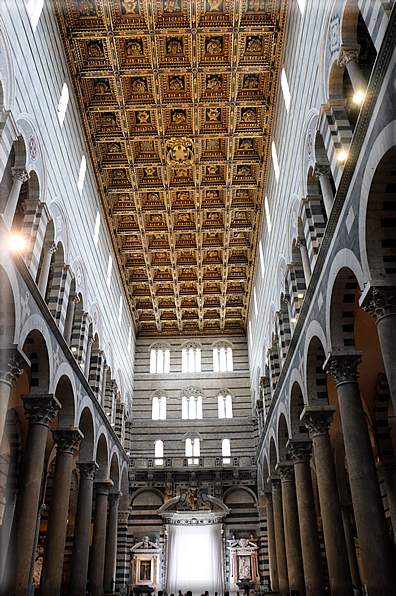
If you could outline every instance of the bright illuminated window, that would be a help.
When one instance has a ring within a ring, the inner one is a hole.
[[[40,18],[44,3],[44,0],[30,0],[26,6],[29,17],[31,21],[33,32],[35,32]]]
[[[297,0],[298,5],[301,13],[302,16],[304,13],[305,8],[306,0]]]
[[[83,190],[84,182],[86,171],[86,159],[84,155],[83,155],[81,159],[80,169],[79,173],[78,182],[78,188],[81,196]]]
[[[202,400],[202,396],[197,396],[192,395],[188,396],[182,396],[182,419],[202,419],[203,417]]]
[[[94,234],[93,238],[95,246],[97,246],[99,236],[100,222],[100,213],[98,210],[97,212],[95,224]]]
[[[152,400],[152,419],[155,420],[166,420],[166,398],[165,396],[157,397],[159,396],[154,396]]]
[[[277,181],[278,183],[280,172],[280,171],[278,159],[275,144],[273,140],[271,149],[273,162],[275,175]]]
[[[163,442],[162,440],[159,440],[155,441],[155,462],[154,460],[155,465],[163,465]]]
[[[195,464],[193,465],[198,465],[199,461],[200,451],[200,443],[199,438],[190,439],[192,438],[187,438],[185,444],[185,455],[188,459],[188,464],[190,465]]]
[[[260,259],[261,273],[262,279],[264,276],[264,270],[265,272],[264,263],[264,258],[262,244],[261,239],[259,242],[259,251]]]
[[[58,117],[61,127],[62,127],[64,120],[68,104],[69,98],[69,94],[68,87],[66,83],[64,83],[58,105]]]
[[[111,255],[109,255],[107,272],[106,279],[107,287],[110,288],[111,281],[112,267],[112,259]]]
[[[258,313],[258,309],[256,293],[256,289],[254,286],[253,291],[254,305],[255,311],[255,315],[257,318]]]
[[[233,372],[233,361],[232,350],[231,346],[223,345],[213,347],[213,368],[214,372]]]
[[[272,226],[271,222],[269,209],[268,198],[269,197],[265,196],[265,204],[264,202],[266,218],[268,231],[269,235],[271,232]]]
[[[223,439],[222,442],[222,452],[223,464],[230,464],[230,458],[231,454],[230,441],[229,439]]]
[[[131,347],[132,331],[131,326],[129,326],[128,344],[128,353],[130,356]]]
[[[287,79],[286,74],[284,69],[283,67],[281,74],[281,86],[285,103],[285,105],[287,112],[289,111],[290,107],[291,97]]]
[[[182,349],[182,372],[185,373],[201,372],[201,349],[196,346],[190,346]]]
[[[219,395],[218,398],[218,417],[221,418],[231,418],[233,417],[232,410],[232,399],[231,395],[227,394],[228,395]]]
[[[118,320],[119,324],[121,324],[122,316],[123,304],[122,295],[120,295],[119,308],[118,316]]]
[[[170,350],[165,346],[154,346],[150,351],[150,373],[154,374],[169,373],[170,371]]]
[[[252,325],[250,320],[249,322],[248,328],[249,330],[249,342],[250,348],[252,351],[253,346],[252,329]]]

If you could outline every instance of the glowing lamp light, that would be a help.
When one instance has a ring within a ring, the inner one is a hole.
[[[77,348],[76,347],[72,347],[71,350],[72,352],[76,352],[77,350]]]
[[[345,161],[345,160],[347,156],[347,155],[345,151],[342,151],[338,153],[337,156],[338,161],[343,162],[341,161]]]
[[[10,250],[15,251],[22,251],[25,247],[25,240],[21,236],[15,235],[11,235],[8,242],[9,248]]]
[[[297,321],[297,320],[294,316],[292,319],[291,317],[291,322],[294,323],[298,322]]]
[[[303,293],[299,293],[298,296],[299,299],[303,299],[304,298],[304,294]]]
[[[113,423],[110,424],[111,427],[114,427],[115,425],[114,421]]]
[[[353,102],[357,104],[359,104],[363,101],[364,97],[364,93],[360,91],[356,93],[355,93],[353,97]]]
[[[130,454],[129,450],[128,452],[127,450],[126,455],[129,456]]]

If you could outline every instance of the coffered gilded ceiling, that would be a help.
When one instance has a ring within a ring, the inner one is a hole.
[[[53,0],[100,194],[138,335],[243,334],[246,326],[263,198],[287,0]]]

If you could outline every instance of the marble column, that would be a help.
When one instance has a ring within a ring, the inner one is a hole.
[[[87,380],[89,380],[90,367],[91,355],[92,346],[94,342],[94,338],[89,336],[87,344],[87,348],[84,366],[84,374]]]
[[[292,462],[284,462],[276,464],[276,470],[279,474],[281,479],[282,495],[282,502],[284,526],[286,552],[289,586],[290,591],[297,590],[299,591],[300,596],[304,596],[305,592],[304,576],[301,545],[296,493],[294,478],[294,467]]]
[[[5,223],[9,230],[11,229],[22,186],[24,182],[28,181],[28,176],[26,170],[19,168],[11,168],[12,174],[13,182],[9,196],[7,202],[3,215],[4,224]]]
[[[272,475],[268,479],[272,487],[273,512],[274,522],[276,555],[278,574],[279,591],[282,596],[287,596],[289,590],[287,565],[285,543],[285,539],[283,521],[282,496],[280,477]]]
[[[329,430],[336,406],[306,406],[300,417],[310,432],[313,443],[314,455],[322,521],[331,592],[332,596],[345,596],[352,593],[352,582],[343,525],[333,454],[330,439]]]
[[[376,466],[382,473],[385,483],[389,510],[391,518],[394,534],[396,534],[396,459],[394,456],[388,459],[384,458],[380,461],[376,463]]]
[[[336,382],[349,478],[365,580],[370,596],[381,596],[392,593],[396,582],[392,549],[375,467],[373,453],[358,384],[357,368],[361,361],[361,353],[330,354],[324,365],[325,371],[334,377]]]
[[[38,288],[44,299],[45,296],[49,275],[52,256],[56,251],[57,249],[56,245],[52,242],[45,242],[43,249],[43,259],[38,284]]]
[[[101,397],[101,404],[103,409],[105,408],[106,400],[106,394],[107,374],[110,367],[106,362],[103,367],[103,376],[102,380]],[[110,418],[109,421],[111,422]]]
[[[113,485],[112,480],[95,481],[95,491],[96,497],[94,519],[94,525],[89,565],[89,585],[92,596],[101,596],[103,588],[106,536],[107,514],[108,494]]]
[[[356,47],[350,48],[342,48],[341,55],[339,63],[341,67],[345,66],[348,72],[351,82],[355,94],[360,92],[365,93],[367,85],[360,67],[358,61],[359,54],[360,50],[360,46]]]
[[[115,585],[116,556],[117,552],[117,533],[118,511],[118,506],[122,493],[120,492],[109,492],[109,507],[106,540],[105,556],[104,579],[104,589],[108,591],[110,590],[113,578]]]
[[[323,201],[327,217],[329,218],[332,208],[333,200],[334,198],[332,188],[330,182],[330,170],[329,166],[323,165],[315,165],[315,174],[318,178],[321,189]]]
[[[274,524],[273,503],[272,498],[272,490],[267,489],[264,492],[266,502],[267,524],[268,540],[269,562],[270,569],[271,587],[272,591],[277,592],[279,591],[279,586],[277,565],[276,554],[275,533]]]
[[[2,524],[0,527],[0,584],[1,584],[6,563],[8,550],[10,542],[12,525],[13,524],[15,508],[17,499],[17,488],[12,488],[8,489],[6,486],[1,489],[5,503],[3,515]]]
[[[52,596],[60,593],[62,578],[65,545],[70,494],[70,488],[74,451],[79,445],[83,437],[81,431],[77,428],[55,428],[51,430],[56,448],[56,459],[52,491],[45,542],[42,571],[40,583],[39,596]]]
[[[308,252],[305,239],[299,237],[298,242],[298,247],[300,248],[300,252],[301,256],[306,288],[308,288],[310,282],[311,276],[311,269],[309,259]]]
[[[394,412],[396,412],[396,363],[395,359],[396,349],[396,288],[390,288],[372,287],[362,301],[363,308],[375,317],[379,341],[386,375],[393,405]]]
[[[35,534],[37,515],[39,504],[45,452],[49,423],[57,414],[61,406],[55,396],[48,394],[21,396],[29,423],[19,487],[15,517],[15,559],[12,566],[10,587],[6,594],[14,596],[26,596]]]
[[[117,580],[116,587],[116,591],[118,591],[122,588],[126,588],[129,576],[129,564],[128,557],[129,553],[128,542],[128,530],[129,510],[118,511],[117,540],[117,548],[116,571]]]
[[[304,440],[290,439],[287,443],[287,447],[291,453],[294,466],[300,533],[304,574],[306,593],[307,596],[324,596],[325,590],[317,522],[310,466],[310,461],[312,445],[312,440]]]
[[[69,297],[64,330],[64,339],[69,347],[71,339],[74,317],[75,306],[79,301],[79,297],[76,293],[69,296]]]
[[[97,463],[93,461],[78,461],[76,465],[80,473],[79,475],[80,479],[78,493],[73,545],[70,574],[69,587],[69,592],[70,596],[85,596],[88,572],[89,550],[91,531],[92,507],[93,482],[96,471],[99,467]]]
[[[24,371],[25,367],[30,367],[30,361],[22,351],[14,343],[9,346],[0,347],[0,446],[3,439],[4,429],[7,412],[10,393],[13,384]]]

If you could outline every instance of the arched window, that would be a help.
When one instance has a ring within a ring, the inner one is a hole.
[[[203,419],[202,400],[202,395],[194,395],[192,394],[188,396],[184,395],[182,397],[182,419]]]
[[[228,439],[223,439],[222,442],[222,454],[223,464],[230,464],[231,449],[230,444],[230,440]]]
[[[220,342],[213,345],[213,368],[214,372],[233,372],[233,361],[232,348],[229,344],[224,342]]]
[[[33,32],[36,30],[41,14],[44,4],[44,0],[30,0],[26,6],[29,17],[31,21]]]
[[[84,155],[83,155],[81,159],[80,168],[78,179],[78,188],[81,196],[83,190],[85,177],[86,171],[86,159]]]
[[[68,104],[69,98],[69,94],[68,87],[66,83],[64,83],[58,105],[58,117],[61,127],[62,127],[64,120]]]
[[[188,465],[199,465],[200,447],[200,441],[198,437],[188,437],[185,442],[185,455],[188,460]]]
[[[199,345],[194,343],[187,343],[182,349],[182,373],[188,373],[201,372],[201,349]]]
[[[170,346],[166,344],[156,344],[150,347],[150,373],[154,374],[169,373],[170,371]]]
[[[163,465],[163,452],[164,450],[163,445],[163,441],[161,440],[156,440],[155,443],[155,459],[154,461],[155,465]]]
[[[166,420],[166,395],[159,396],[155,395],[152,399],[152,420]]]
[[[218,417],[221,418],[232,418],[233,414],[232,413],[232,398],[230,394],[220,394],[218,397]]]

